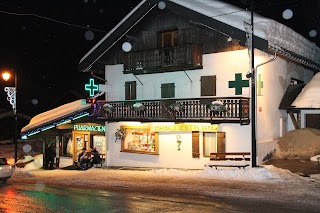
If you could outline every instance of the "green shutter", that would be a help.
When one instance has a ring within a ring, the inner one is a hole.
[[[161,98],[174,98],[175,96],[175,87],[174,83],[168,83],[166,84],[161,84]]]

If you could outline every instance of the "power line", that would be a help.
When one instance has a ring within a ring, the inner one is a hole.
[[[61,21],[46,17],[35,14],[29,13],[17,13],[11,12],[0,10],[0,13],[8,14],[8,15],[25,16],[31,16],[50,21],[74,27],[79,28],[90,30],[94,31],[99,32],[107,33],[107,31],[97,29],[89,27],[82,26],[69,23]]]

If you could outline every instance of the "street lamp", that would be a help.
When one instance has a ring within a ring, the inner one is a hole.
[[[17,94],[16,96],[17,90],[17,75],[15,72],[15,82],[14,87],[5,87],[4,90],[7,94],[7,99],[12,106],[13,110],[14,122],[14,136],[15,154],[15,164],[17,161],[17,151],[18,147],[17,144],[18,126],[18,121],[16,104]],[[4,73],[3,71],[2,78],[6,81],[8,81],[10,79],[11,75],[9,72],[5,71]]]

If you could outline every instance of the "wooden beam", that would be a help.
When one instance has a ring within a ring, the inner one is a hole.
[[[301,127],[300,126],[300,122],[297,121],[293,113],[293,112],[290,111],[289,114],[293,124],[295,128],[296,129],[300,129]]]

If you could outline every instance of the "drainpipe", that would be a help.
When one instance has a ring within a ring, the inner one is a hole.
[[[258,67],[271,62],[275,60],[277,57],[277,51],[279,50],[276,50],[274,55],[272,59],[270,59],[267,61],[260,64],[255,67],[256,72]]]
[[[256,66],[252,71],[252,80],[251,78],[252,84],[252,100],[251,104],[252,116],[252,167],[257,167],[257,163],[256,158],[257,158],[256,143],[256,83],[256,74],[258,67],[259,67],[265,64],[269,63],[273,61],[277,58],[277,49],[273,58]],[[254,65],[252,61],[252,66]],[[253,56],[253,51],[252,54]],[[252,60],[253,62],[253,57]]]

